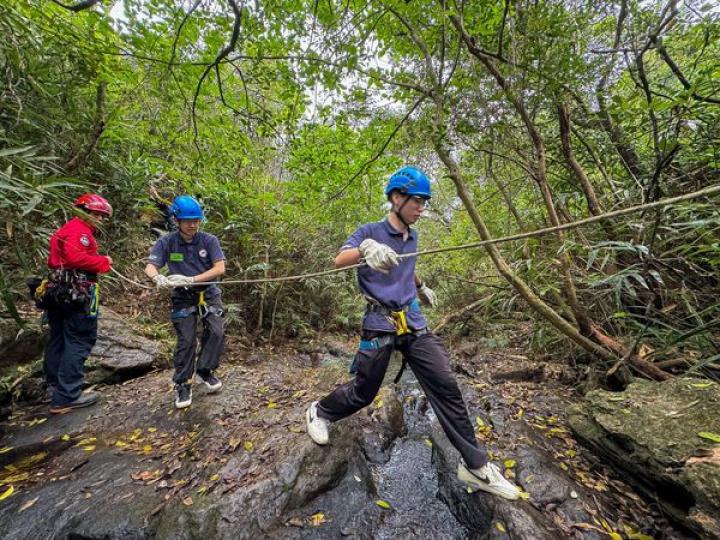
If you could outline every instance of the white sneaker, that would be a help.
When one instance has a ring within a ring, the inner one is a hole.
[[[176,395],[175,406],[177,409],[181,409],[189,407],[192,403],[192,389],[190,383],[180,383],[175,386]]]
[[[515,500],[519,498],[520,494],[520,489],[514,484],[506,479],[502,474],[498,466],[492,463],[488,463],[482,467],[477,469],[469,469],[461,459],[458,468],[457,476],[459,480],[475,490],[482,490],[509,500]]]
[[[314,442],[320,445],[324,445],[328,443],[329,438],[328,427],[330,422],[326,419],[322,418],[317,415],[317,409],[318,401],[314,401],[307,409],[305,415],[307,432]]]

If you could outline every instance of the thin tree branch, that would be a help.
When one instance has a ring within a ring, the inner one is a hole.
[[[326,203],[341,196],[348,187],[360,176],[366,171],[368,166],[380,158],[390,143],[394,138],[401,128],[413,113],[427,97],[424,95],[419,98],[396,126],[384,143],[373,156],[361,166],[358,170],[342,188],[326,200]]]
[[[76,13],[90,8],[101,2],[103,0],[84,0],[75,4],[70,5],[62,3],[58,0],[52,0],[52,2],[61,7],[68,10]]]
[[[197,0],[184,16],[181,22],[176,31],[173,43],[172,45],[170,59],[168,63],[168,70],[172,67],[175,59],[176,49],[182,30],[187,21],[192,14],[198,7],[203,0]]]
[[[204,80],[212,69],[227,57],[234,48],[237,42],[239,35],[241,26],[242,16],[241,10],[237,6],[236,0],[227,0],[233,10],[235,19],[233,25],[232,35],[227,46],[222,49],[213,62],[206,67],[199,80],[193,97],[191,109],[191,114],[193,130],[193,142],[199,154],[201,154],[201,150],[198,143],[198,131],[196,113],[196,106],[198,97]]]

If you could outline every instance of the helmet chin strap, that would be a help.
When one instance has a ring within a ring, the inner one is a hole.
[[[405,205],[406,205],[410,198],[411,197],[407,196],[406,197],[404,201],[399,207],[400,208],[395,209],[395,204],[393,204],[393,212],[398,218],[406,227],[409,231],[410,225],[405,221],[401,214],[401,212]]]

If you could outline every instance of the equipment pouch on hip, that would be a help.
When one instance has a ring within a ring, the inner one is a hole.
[[[197,306],[192,306],[173,310],[171,313],[171,320],[177,320],[186,318],[193,314],[197,311]]]

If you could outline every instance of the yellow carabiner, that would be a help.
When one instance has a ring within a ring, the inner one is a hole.
[[[404,311],[400,310],[401,311],[392,311],[391,313],[395,327],[396,331],[396,335],[400,336],[409,333],[406,316]]]
[[[199,315],[203,318],[207,315],[208,311],[207,305],[206,305],[204,293],[206,291],[202,290],[204,291],[200,291],[198,305],[198,311]]]

